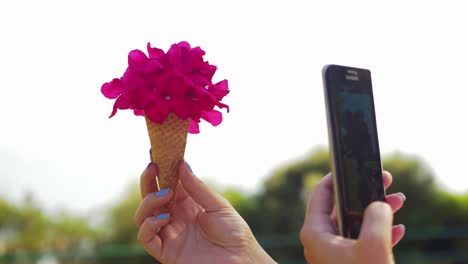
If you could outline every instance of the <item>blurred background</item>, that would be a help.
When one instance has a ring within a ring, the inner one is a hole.
[[[465,174],[467,140],[465,66],[468,57],[466,31],[468,21],[462,1],[222,1],[142,1],[90,1],[17,0],[0,2],[0,263],[155,263],[136,242],[137,229],[131,220],[140,200],[138,185],[139,176],[149,161],[149,143],[144,120],[122,110],[109,120],[113,102],[101,96],[100,88],[103,83],[122,75],[127,65],[127,53],[133,49],[145,49],[147,42],[166,51],[172,43],[184,40],[205,50],[207,60],[218,67],[214,80],[228,79],[231,91],[224,101],[231,109],[219,127],[202,124],[200,135],[189,135],[186,158],[197,175],[229,199],[249,224],[261,244],[280,263],[304,263],[298,234],[303,221],[306,199],[316,183],[330,170],[321,71],[323,65],[332,63],[367,68],[372,71],[379,137],[384,168],[394,175],[394,184],[387,192],[404,192],[407,198],[404,208],[396,214],[395,223],[406,224],[407,235],[394,249],[397,263],[428,263],[449,264],[468,263],[468,180]]]

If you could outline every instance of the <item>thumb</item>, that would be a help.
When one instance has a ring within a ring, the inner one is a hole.
[[[384,263],[393,263],[392,248],[391,240],[392,234],[392,230],[393,214],[391,208],[387,203],[381,202],[374,202],[368,206],[365,212],[360,234],[358,240],[358,244],[365,254],[371,259],[384,259],[389,261]]]
[[[179,168],[179,175],[181,183],[185,190],[194,201],[205,209],[206,212],[210,212],[217,211],[224,208],[230,208],[231,206],[229,202],[223,197],[217,193],[207,186],[192,173],[189,169],[184,161],[181,161]]]

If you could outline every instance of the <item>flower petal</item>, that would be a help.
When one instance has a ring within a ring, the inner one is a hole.
[[[144,89],[151,86],[151,82],[147,79],[140,73],[135,70],[135,69],[128,67],[121,79],[123,83],[123,85],[133,92],[139,89]]]
[[[162,124],[168,115],[170,111],[170,107],[169,103],[165,100],[159,100],[150,107],[146,109],[145,108],[145,113],[150,120],[156,123],[161,124]]]
[[[188,88],[188,86],[185,80],[182,76],[178,74],[174,74],[171,79],[169,83],[169,90],[168,92],[171,97],[178,97],[187,96]]]
[[[226,109],[229,114],[230,109],[229,106],[220,102],[219,102],[216,104],[220,109],[225,108],[226,108]]]
[[[117,112],[117,108],[114,102],[113,110],[110,115],[109,118],[112,118]]]
[[[203,57],[205,54],[205,52],[199,47],[194,47],[196,48],[192,48],[189,53],[192,67],[192,71],[197,72],[199,72],[202,67],[203,67],[205,63],[203,59]]]
[[[131,51],[128,56],[128,63],[129,67],[139,72],[143,71],[145,68],[147,61],[148,63],[148,58],[141,50],[137,50],[137,49]]]
[[[192,104],[191,99],[182,97],[175,97],[170,100],[171,108],[173,111],[179,118],[184,120],[190,117],[192,111],[191,102]]]
[[[110,82],[106,83],[102,85],[101,90],[102,93],[106,98],[113,99],[117,98],[122,92],[123,88],[123,85],[121,80],[117,78],[115,78]]]
[[[109,118],[113,117],[116,113],[118,109],[122,110],[127,109],[129,109],[131,105],[130,102],[130,100],[124,95],[120,95],[115,102],[113,108],[113,110]]]
[[[119,96],[115,103],[116,107],[121,110],[128,109],[130,108],[131,104],[129,99],[126,95],[123,95]]]
[[[188,132],[192,134],[198,134],[200,132],[199,127],[199,126],[198,122],[197,122],[193,120],[191,120],[189,125],[189,129]]]
[[[178,71],[184,74],[189,74],[192,72],[194,59],[191,55],[191,48],[188,42],[183,41],[176,44],[172,44],[166,55],[168,62]]]
[[[201,118],[205,120],[214,126],[215,126],[219,125],[222,121],[222,113],[216,110],[211,110],[213,111],[203,111],[201,115]]]
[[[164,51],[160,49],[152,47],[151,46],[151,45],[148,41],[147,45],[147,49],[149,56],[149,58],[154,59],[160,59],[164,57],[165,55]]]
[[[177,46],[181,48],[190,49],[191,49],[191,48],[190,44],[186,41],[182,41],[178,43]]]
[[[204,62],[198,70],[198,74],[203,77],[203,78],[209,82],[211,82],[212,78],[215,73],[217,69],[217,66],[209,64],[208,62]]]
[[[208,87],[208,91],[215,96],[218,101],[222,100],[224,96],[225,96],[230,92],[228,86],[228,81],[225,79],[213,85],[209,85]]]
[[[206,89],[201,86],[195,85],[192,89],[193,96],[197,101],[200,108],[205,111],[211,111],[214,107],[217,102],[215,97]]]
[[[158,61],[154,59],[150,59],[146,64],[144,70],[144,74],[146,75],[150,75],[155,74],[162,70],[164,68],[162,64]]]
[[[173,44],[167,52],[166,55],[166,57],[168,61],[174,68],[174,69],[181,70],[181,47],[177,44]]]
[[[144,110],[138,109],[133,109],[134,113],[134,115],[139,116],[144,116]]]

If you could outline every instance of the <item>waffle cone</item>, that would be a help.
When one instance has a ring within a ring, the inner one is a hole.
[[[158,190],[169,188],[171,188],[175,193],[179,178],[179,163],[183,160],[184,156],[190,119],[182,120],[173,114],[169,114],[165,121],[161,124],[154,123],[146,117],[146,123],[151,145],[151,154],[152,162],[156,164],[158,169],[157,186]],[[174,206],[174,199],[172,199],[167,208],[170,209]]]

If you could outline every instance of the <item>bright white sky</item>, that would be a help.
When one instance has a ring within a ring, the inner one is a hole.
[[[185,40],[206,50],[208,60],[219,67],[214,80],[229,79],[231,92],[224,100],[232,109],[219,127],[201,126],[202,134],[189,136],[186,157],[198,175],[220,185],[230,185],[253,191],[274,168],[294,159],[301,158],[317,146],[327,146],[327,134],[321,76],[323,64],[334,63],[368,68],[372,70],[381,149],[383,156],[396,150],[422,157],[438,175],[438,181],[454,191],[468,191],[468,181],[465,174],[466,152],[468,148],[466,117],[468,42],[465,35],[468,22],[463,2],[439,1],[435,4],[430,1],[238,1],[49,1],[0,1],[0,196],[16,201],[29,189],[48,208],[70,208],[80,211],[97,207],[121,197],[128,184],[136,181],[148,162],[149,143],[143,118],[135,118],[130,112],[119,112],[113,119],[108,119],[113,103],[100,94],[101,84],[121,75],[127,66],[127,53],[134,48],[144,49],[147,42],[166,50],[172,43]]]

